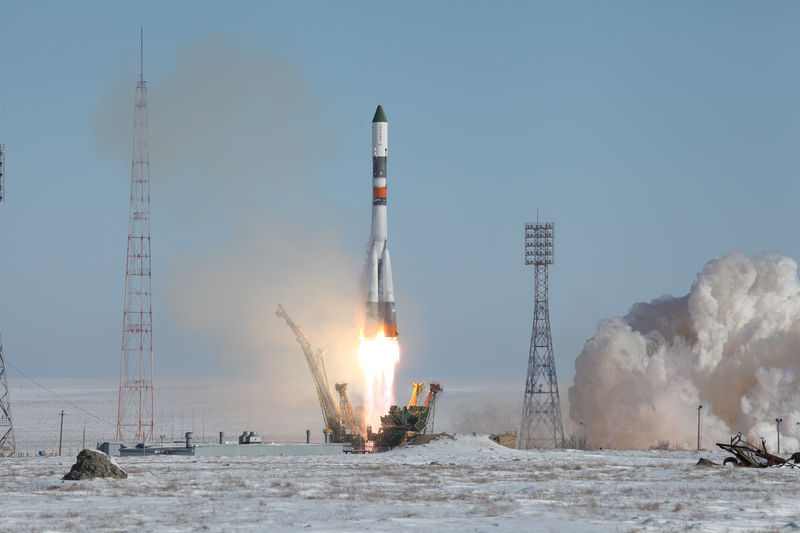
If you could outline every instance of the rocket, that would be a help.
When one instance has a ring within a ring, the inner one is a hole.
[[[372,123],[372,158],[373,162],[372,197],[372,223],[368,251],[367,292],[365,326],[364,336],[368,338],[375,337],[381,330],[386,337],[397,338],[395,300],[389,252],[387,242],[387,167],[388,145],[388,123],[383,108],[379,105],[376,110]]]

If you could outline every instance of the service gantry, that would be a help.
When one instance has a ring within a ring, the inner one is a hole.
[[[308,366],[312,376],[326,426],[325,430],[331,437],[333,442],[352,442],[361,435],[363,431],[354,416],[352,407],[347,396],[347,383],[336,383],[336,389],[339,394],[340,400],[338,404],[335,400],[329,383],[325,366],[325,353],[323,349],[315,350],[301,328],[295,323],[281,305],[277,306],[276,315],[284,319],[294,334],[303,351]]]

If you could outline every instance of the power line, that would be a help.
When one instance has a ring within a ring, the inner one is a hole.
[[[26,374],[11,363],[6,360],[6,364],[12,368],[17,372],[30,381],[54,396],[60,399],[69,405],[80,411],[101,421],[105,419],[84,409],[68,400],[60,395],[49,389]]]

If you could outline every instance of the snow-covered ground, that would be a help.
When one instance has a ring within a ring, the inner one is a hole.
[[[500,447],[483,435],[467,435],[369,456],[193,458],[181,457],[117,458],[117,462],[130,474],[125,480],[60,481],[74,462],[86,428],[86,446],[112,438],[116,414],[116,380],[40,380],[69,404],[26,381],[12,378],[10,386],[18,448],[31,456],[0,459],[0,531],[277,531],[507,531],[638,531],[642,530],[769,531],[800,528],[796,494],[800,493],[800,469],[695,468],[700,455],[721,463],[723,452],[639,451],[519,451]],[[178,438],[184,429],[211,439],[220,428],[232,436],[247,427],[261,432],[268,440],[281,438],[268,431],[277,427],[301,441],[305,427],[320,425],[315,406],[301,405],[277,413],[289,420],[281,427],[275,409],[259,409],[252,390],[187,380],[162,381],[157,432]],[[453,386],[452,406],[437,410],[437,427],[447,430],[458,416],[458,388]],[[37,457],[36,450],[57,451],[60,409],[65,409],[63,457]],[[77,407],[102,418],[94,418]]]
[[[27,457],[3,459],[0,465],[0,531],[195,531],[201,529],[213,531],[393,531],[426,530],[449,531],[612,531],[693,529],[703,531],[754,531],[798,528],[796,496],[800,487],[800,470],[788,469],[753,470],[729,467],[695,468],[699,453],[651,451],[518,451],[500,447],[483,436],[458,435],[455,440],[443,440],[369,456],[226,458],[149,457],[116,459],[129,474],[128,479],[61,482],[61,478],[69,469],[75,457]],[[723,453],[703,453],[721,462]]]

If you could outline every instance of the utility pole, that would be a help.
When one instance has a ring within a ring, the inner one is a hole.
[[[780,425],[783,420],[782,418],[775,418],[776,425],[777,431],[777,454],[780,454]]]
[[[583,429],[583,445],[582,447],[585,452],[587,448],[587,432],[585,423],[582,421],[580,421],[579,424]]]
[[[58,455],[61,456],[62,454],[62,448],[63,426],[63,421],[65,413],[62,409],[60,415],[60,419],[61,419],[60,423],[59,442],[59,450]]]
[[[701,411],[703,407],[702,405],[699,405],[697,409],[698,413],[697,424],[697,451],[700,451],[701,447]]]

